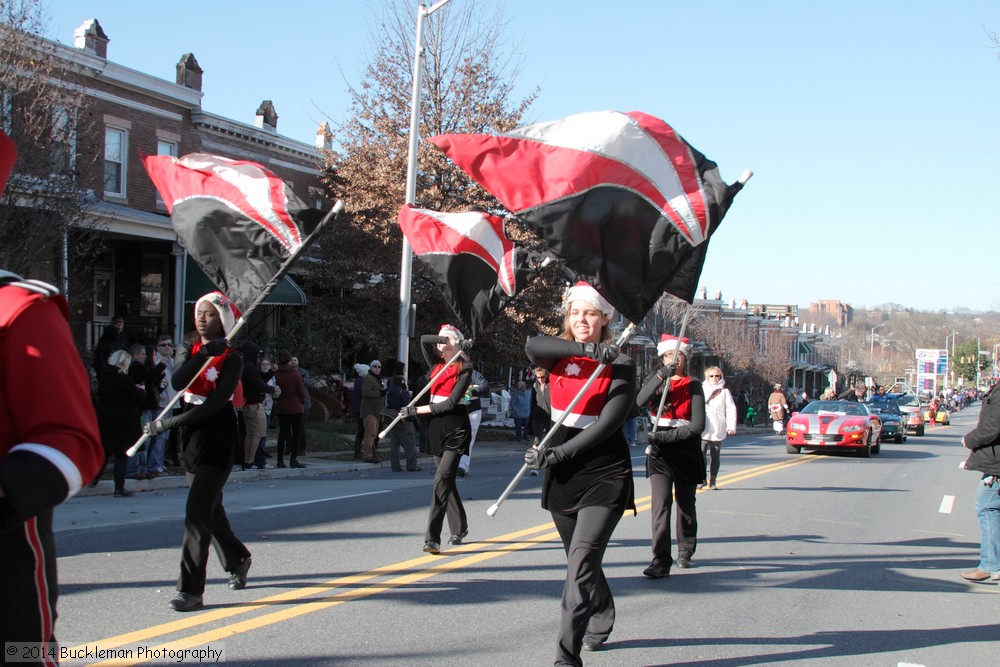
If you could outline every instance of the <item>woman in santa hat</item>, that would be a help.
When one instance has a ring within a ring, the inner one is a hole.
[[[677,506],[678,567],[689,568],[696,548],[697,521],[695,507],[696,488],[705,481],[705,461],[701,445],[701,435],[705,427],[705,398],[702,383],[691,380],[686,369],[690,348],[689,341],[665,333],[656,347],[664,366],[649,376],[638,394],[637,403],[641,409],[649,409],[657,429],[647,450],[646,473],[651,485],[652,563],[642,573],[651,578],[668,577],[673,562],[671,555],[671,510],[675,498]],[[668,394],[662,401],[663,409],[659,410],[664,389]]]
[[[467,517],[456,487],[457,473],[462,456],[468,453],[471,439],[471,427],[465,395],[471,383],[472,367],[465,353],[466,341],[461,331],[449,324],[444,324],[437,335],[425,335],[421,337],[421,348],[432,378],[429,405],[403,407],[399,413],[403,418],[418,415],[429,415],[427,440],[437,465],[433,486],[433,493],[423,551],[434,554],[440,553],[441,531],[446,517],[451,531],[449,545],[459,545],[468,533]],[[445,368],[446,362],[454,357],[460,350],[464,350],[455,362]]]
[[[176,596],[170,600],[169,606],[176,611],[192,611],[203,606],[202,596],[205,586],[209,546],[213,544],[225,570],[229,573],[229,589],[244,589],[251,562],[250,552],[233,532],[222,504],[223,492],[234,462],[234,444],[237,439],[237,421],[231,398],[242,376],[243,360],[233,353],[225,337],[234,326],[240,313],[228,298],[220,292],[213,292],[200,298],[195,305],[195,338],[184,342],[176,353],[174,374],[171,381],[174,388],[183,392],[184,410],[180,415],[151,422],[144,429],[151,436],[170,428],[181,427],[181,437],[184,444],[184,462],[190,487],[187,501],[181,567]]]
[[[565,420],[543,450],[532,448],[525,453],[525,462],[533,469],[545,468],[541,505],[549,510],[567,554],[567,573],[564,587],[555,665],[581,665],[580,650],[600,650],[613,630],[615,611],[612,594],[602,569],[602,561],[611,536],[625,509],[635,509],[630,450],[621,428],[633,405],[635,390],[635,367],[631,359],[606,343],[612,339],[610,324],[615,309],[589,284],[581,282],[568,289],[564,297],[564,331],[560,337],[537,336],[528,340],[525,350],[532,364],[549,372],[549,395],[553,422],[568,411]],[[569,404],[599,367],[604,366],[581,400],[573,408]]]

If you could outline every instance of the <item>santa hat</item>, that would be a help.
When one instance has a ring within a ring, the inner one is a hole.
[[[198,308],[203,302],[210,304],[218,311],[223,328],[224,335],[228,335],[235,325],[237,320],[242,314],[232,301],[219,291],[214,291],[199,298],[195,305],[195,313],[197,313]]]
[[[593,306],[602,312],[609,319],[613,317],[615,313],[614,307],[603,297],[600,295],[596,289],[586,282],[581,281],[566,290],[563,296],[563,309],[568,311],[571,303],[575,301],[582,301]]]
[[[461,331],[455,327],[449,324],[443,324],[438,335],[444,337],[449,337],[454,339],[458,342],[464,341],[465,337]]]
[[[0,130],[0,197],[3,194],[4,188],[11,173],[17,156],[17,149],[13,142],[3,130]]]
[[[680,353],[689,356],[690,348],[689,340],[687,337],[680,339],[680,344],[678,348],[678,337],[668,334],[662,334],[659,342],[657,346],[657,353],[661,356],[667,353],[676,350]]]

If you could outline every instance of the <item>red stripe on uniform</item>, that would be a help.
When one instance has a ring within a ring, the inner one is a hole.
[[[54,609],[50,606],[49,589],[49,583],[46,577],[45,556],[44,548],[37,527],[37,518],[34,517],[25,522],[24,527],[27,542],[35,559],[33,570],[33,575],[37,596],[37,604],[40,625],[42,629],[42,637],[37,640],[41,643],[48,642],[54,635]],[[48,657],[43,656],[43,664],[56,666],[57,662]]]

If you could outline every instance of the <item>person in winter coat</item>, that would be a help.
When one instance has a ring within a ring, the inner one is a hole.
[[[355,373],[355,377],[352,384],[351,399],[351,413],[355,420],[356,424],[355,444],[354,459],[361,461],[364,457],[362,452],[365,426],[361,415],[362,390],[364,378],[368,373],[370,369],[367,364],[355,363],[353,367]]]
[[[241,469],[246,470],[255,465],[257,452],[262,438],[266,437],[267,425],[264,403],[266,397],[280,397],[281,392],[276,383],[270,384],[261,371],[261,350],[257,344],[248,341],[244,345],[243,351],[244,367],[241,379],[245,402],[241,408],[246,426]]]
[[[300,440],[300,431],[304,426],[304,408],[306,391],[301,376],[291,364],[292,355],[286,350],[279,350],[278,358],[279,367],[275,375],[276,381],[280,391],[276,399],[273,411],[278,416],[279,432],[277,443],[277,468],[285,468],[284,456],[286,448],[290,456],[289,467],[294,468],[304,468],[308,465],[299,462],[296,445]]]
[[[524,381],[520,381],[516,386],[511,396],[510,406],[514,423],[515,437],[518,440],[527,440],[527,427],[531,412],[531,393]]]
[[[407,471],[414,472],[423,470],[417,463],[415,427],[416,417],[411,417],[400,421],[389,433],[390,443],[389,447],[391,468],[395,472],[401,472],[403,468],[400,461],[400,449],[404,453]],[[406,385],[405,366],[402,362],[397,362],[396,373],[389,379],[386,400],[386,410],[393,416],[410,403],[412,396]]]
[[[984,396],[977,426],[962,439],[962,444],[971,451],[964,465],[966,469],[982,473],[975,496],[975,509],[981,530],[980,561],[977,568],[959,575],[969,581],[979,582],[987,580],[1000,581],[1000,392],[997,388],[1000,384],[995,384]]]
[[[784,420],[789,411],[787,400],[782,390],[782,384],[774,384],[774,391],[770,394],[767,402],[769,414],[772,420],[773,428],[776,434],[780,436],[784,426]]]
[[[649,409],[656,432],[650,435],[651,444],[647,451],[646,472],[652,491],[651,517],[653,561],[642,573],[649,578],[668,577],[673,561],[671,554],[671,511],[675,500],[677,507],[676,524],[678,548],[677,567],[689,568],[697,543],[697,519],[695,501],[697,486],[705,482],[705,463],[701,445],[701,435],[705,428],[705,399],[701,382],[694,381],[687,375],[687,362],[690,346],[688,341],[665,333],[656,347],[664,366],[651,374],[639,391],[636,401],[640,408]]]
[[[117,350],[109,357],[107,367],[99,378],[99,399],[98,418],[102,444],[108,459],[114,456],[114,497],[127,497],[134,495],[124,487],[129,457],[125,453],[142,435],[141,409],[146,400],[145,386],[137,383],[128,373],[132,363],[132,356],[125,350]]]
[[[722,371],[717,365],[706,369],[703,390],[705,401],[706,429],[702,434],[702,445],[703,455],[710,460],[708,484],[712,491],[717,489],[716,481],[720,467],[722,441],[728,436],[735,434],[738,414],[734,399],[726,386]],[[706,487],[704,483],[699,486],[700,490]]]
[[[364,438],[362,444],[363,459],[365,463],[379,464],[380,460],[377,455],[378,437],[382,412],[385,407],[385,397],[387,393],[387,389],[381,375],[382,365],[380,361],[376,359],[369,364],[369,370],[362,381],[360,413],[364,424]]]

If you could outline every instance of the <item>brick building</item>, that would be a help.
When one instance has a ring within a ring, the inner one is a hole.
[[[170,154],[175,156],[203,152],[261,163],[283,178],[301,199],[318,208],[329,208],[321,184],[323,150],[330,135],[322,125],[313,144],[296,141],[277,134],[277,114],[270,100],[262,101],[253,125],[212,114],[201,107],[203,73],[193,53],[183,54],[176,65],[176,81],[168,81],[119,65],[108,58],[109,39],[96,19],[89,19],[74,32],[74,47],[45,40],[46,45],[66,69],[64,85],[77,87],[83,91],[83,104],[70,114],[69,122],[76,124],[71,151],[78,163],[78,183],[91,195],[87,213],[96,221],[105,246],[92,271],[71,283],[66,269],[43,277],[57,283],[74,297],[71,327],[81,349],[90,350],[115,313],[126,317],[126,332],[131,339],[146,342],[161,333],[171,333],[177,339],[192,326],[189,304],[214,287],[178,244],[165,208],[140,162],[140,155]],[[282,308],[263,308],[250,322],[247,332],[277,334],[282,320]],[[307,295],[288,277],[267,300],[274,306],[304,305]],[[78,155],[85,150],[98,153],[93,156]]]

